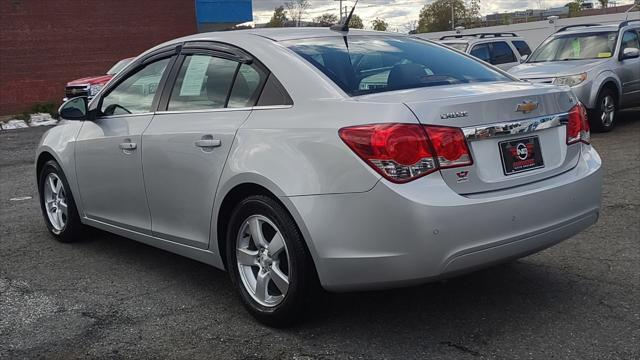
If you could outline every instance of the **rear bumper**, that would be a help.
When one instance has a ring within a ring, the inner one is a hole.
[[[289,198],[296,209],[307,233],[309,247],[312,253],[322,285],[328,290],[343,291],[392,287],[420,283],[469,271],[495,263],[528,255],[553,245],[576,234],[596,222],[599,214],[602,179],[600,158],[591,146],[584,145],[578,165],[566,173],[525,186],[464,197],[452,191],[437,172],[407,184],[398,185],[381,180],[370,192],[362,193],[293,197]]]

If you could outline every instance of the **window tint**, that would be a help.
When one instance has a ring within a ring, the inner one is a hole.
[[[629,48],[633,48],[640,49],[640,45],[637,33],[634,31],[626,31],[623,36],[621,46],[621,51],[624,51],[624,49]]]
[[[171,111],[194,110],[224,108],[239,63],[235,61],[206,55],[190,55],[185,58],[173,87],[167,109]]]
[[[120,115],[144,113],[154,111],[151,109],[155,94],[163,74],[171,59],[166,58],[147,65],[131,75],[118,85],[103,98],[100,110],[102,114],[107,116],[114,115]]]
[[[273,74],[270,74],[265,84],[257,104],[259,106],[286,105],[292,105],[293,101],[292,100],[282,85]]]
[[[505,81],[509,79],[480,63],[445,47],[421,40],[403,37],[385,36],[351,35],[346,40],[341,37],[331,37],[293,40],[281,42],[316,67],[348,94],[355,95],[420,87],[492,81]]]
[[[478,58],[483,61],[487,62],[491,62],[491,58],[488,44],[480,44],[475,46],[474,46],[470,53],[470,55],[471,55]]]
[[[520,54],[521,56],[530,55],[532,52],[530,48],[526,42],[524,41],[517,40],[512,42]]]
[[[495,65],[516,62],[516,59],[514,53],[506,42],[493,42],[492,45],[492,59],[491,63]]]
[[[227,107],[231,108],[246,107],[254,106],[260,94],[261,86],[267,74],[257,67],[252,65],[242,64],[236,77],[233,88],[230,95]]]

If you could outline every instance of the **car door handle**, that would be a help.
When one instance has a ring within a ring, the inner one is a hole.
[[[211,148],[220,147],[221,145],[221,140],[219,139],[203,139],[195,141],[195,145],[196,147],[207,148]]]
[[[137,144],[133,142],[127,142],[119,144],[119,148],[122,150],[133,150],[137,148]]]

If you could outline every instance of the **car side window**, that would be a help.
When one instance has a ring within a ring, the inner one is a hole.
[[[631,30],[625,32],[622,38],[621,47],[621,52],[625,50],[627,48],[633,48],[640,49],[640,42],[638,36],[638,35],[635,31]]]
[[[242,64],[237,61],[208,55],[190,55],[186,56],[172,90],[167,110],[172,111],[201,110],[227,108],[237,108],[254,106],[258,99],[262,85],[266,79],[267,75],[264,70],[254,64]]]
[[[260,106],[293,105],[293,101],[282,85],[273,74],[270,74],[263,88],[258,101],[256,105]]]
[[[207,55],[190,55],[185,57],[180,69],[178,76],[173,86],[168,104],[168,111],[200,110],[224,108],[232,85],[235,74],[240,64],[236,61]]]
[[[136,114],[153,112],[152,106],[154,98],[163,74],[171,60],[170,58],[165,58],[146,65],[138,70],[116,86],[105,96],[101,99],[100,113],[104,116]]]
[[[491,58],[488,44],[478,44],[473,47],[470,53],[470,55],[471,55],[482,60],[486,62],[490,62]]]
[[[501,41],[492,43],[492,52],[491,63],[494,65],[516,62],[516,58],[513,52],[509,46],[506,42]]]
[[[530,55],[531,55],[532,51],[528,45],[525,41],[517,40],[516,41],[512,41],[512,43],[516,48],[521,56]]]
[[[242,64],[239,69],[234,82],[227,106],[228,108],[251,107],[255,105],[260,95],[260,91],[266,78],[266,73],[260,68],[254,65]]]

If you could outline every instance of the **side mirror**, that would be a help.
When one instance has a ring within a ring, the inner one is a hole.
[[[521,63],[527,62],[526,61],[529,57],[529,55],[525,55],[521,56],[520,64]]]
[[[62,119],[71,120],[86,120],[88,112],[88,98],[85,96],[70,99],[61,105],[58,112]]]
[[[620,60],[631,59],[640,57],[640,50],[637,48],[625,48],[623,51],[622,55]]]

